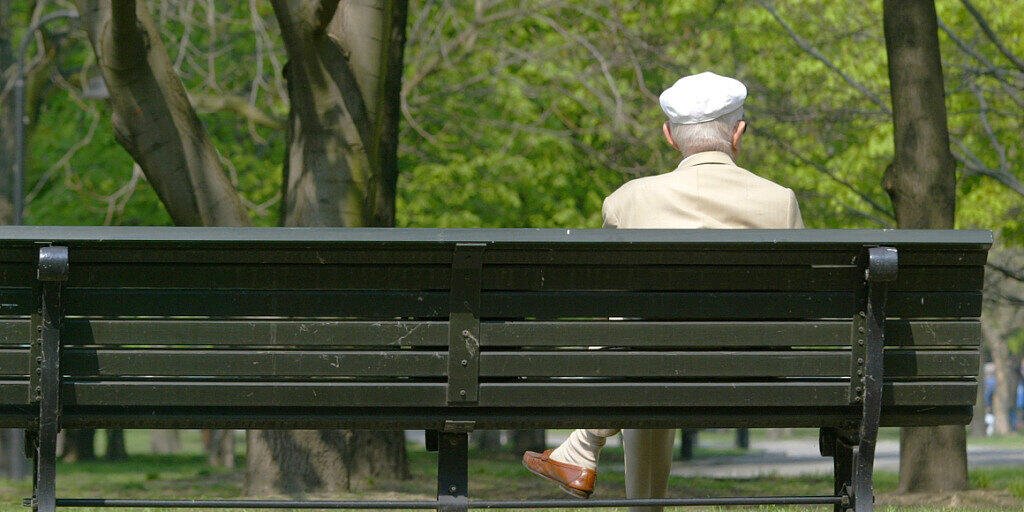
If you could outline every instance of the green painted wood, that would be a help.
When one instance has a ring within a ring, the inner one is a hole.
[[[67,319],[62,334],[68,345],[218,345],[247,347],[306,346],[367,347],[426,347],[447,345],[447,323],[443,321],[347,321],[195,320],[175,319],[131,320]],[[802,346],[840,346],[849,344],[850,321],[773,322],[739,321],[734,322],[538,321],[509,321],[483,323],[481,342],[484,347],[518,347],[593,346],[600,340],[601,345],[627,347],[704,347],[708,348]],[[888,346],[978,346],[981,342],[980,322],[976,321],[921,321],[889,320],[886,325]],[[0,346],[26,346],[31,327],[28,319],[0,319]]]
[[[788,381],[784,382],[705,382],[697,383],[657,382],[617,383],[576,383],[571,382],[481,383],[479,406],[510,407],[529,407],[543,403],[553,407],[580,407],[663,406],[672,405],[686,407],[755,407],[760,406],[799,407],[834,406],[849,404],[849,384],[845,382]],[[919,381],[915,382],[888,382],[883,386],[883,406],[915,406],[922,405],[943,406],[972,405],[976,396],[976,383],[972,381],[953,382],[945,381]]]
[[[850,346],[851,321],[798,321],[788,322],[766,321],[699,322],[578,321],[574,322],[509,321],[505,322],[487,322],[482,325],[481,343],[483,347],[563,347],[600,345],[622,347],[667,348],[787,347],[792,346]],[[886,323],[888,346],[978,346],[981,342],[981,329],[979,321],[915,321],[891,320]]]
[[[67,345],[130,345],[256,347],[442,347],[447,345],[448,326],[446,321],[327,321],[275,320],[194,320],[180,319],[112,320],[71,318],[65,321],[61,335]],[[836,346],[850,345],[850,321],[766,322],[747,321],[725,322],[653,322],[600,321],[529,321],[487,322],[482,324],[481,345],[487,347],[562,347],[603,345],[607,346],[657,348],[694,348]],[[979,321],[921,321],[889,320],[886,325],[888,346],[978,346],[982,341]],[[0,345],[25,345],[30,334],[29,319],[0,320]]]
[[[437,407],[446,405],[446,384],[442,382],[293,382],[282,381],[238,382],[150,381],[77,381],[66,379],[62,385],[62,397],[66,404],[81,406],[149,406],[194,408],[213,407],[313,407],[320,408],[343,407]]]
[[[82,381],[64,380],[62,392],[67,407],[105,406],[120,407],[158,406],[191,408],[197,410],[206,407],[294,407],[330,408],[343,407],[440,407],[446,404],[444,383],[279,382],[109,381]],[[770,383],[758,382],[668,383],[654,382],[626,383],[580,383],[562,382],[481,383],[479,407],[546,407],[553,408],[594,407],[653,407],[662,406],[695,407],[831,407],[848,405],[848,383],[842,382],[791,381]],[[972,405],[976,391],[975,382],[921,381],[886,383],[883,399],[885,406],[955,406]]]
[[[435,292],[371,291],[325,291],[221,290],[141,289],[69,289],[67,293],[67,315],[84,316],[200,316],[228,317],[232,316],[293,317],[301,318],[328,317],[378,318],[383,319],[402,317],[427,318],[443,318],[448,316],[447,293]]]
[[[286,263],[210,263],[199,261],[175,263],[90,263],[77,261],[68,283],[69,288],[185,288],[210,289],[337,290],[447,290],[451,282],[450,266],[391,263],[364,264]],[[494,265],[485,267],[482,284],[486,290],[550,291],[601,290],[688,291],[855,291],[861,285],[863,270],[855,266],[711,265],[637,265],[637,253],[630,253],[617,265]],[[935,291],[980,290],[983,284],[984,267],[901,267],[898,280],[889,288],[895,291]],[[12,265],[17,271],[0,272],[0,286],[21,286],[34,280],[34,265]]]
[[[132,262],[117,264],[76,263],[67,285],[70,288],[155,288],[236,289],[271,290],[447,290],[451,283],[450,266],[402,264],[293,264],[289,263],[251,264],[189,262],[152,264]]]
[[[110,350],[109,349],[66,349],[62,354],[62,369],[65,374],[76,378],[85,377],[105,378],[122,376],[263,378],[282,377],[302,378],[309,380],[336,377],[360,377],[380,379],[392,379],[406,377],[443,377],[446,371],[447,353],[439,351],[246,351],[138,349]]]
[[[849,351],[782,351],[646,352],[607,350],[573,350],[550,352],[525,351],[515,352],[482,352],[480,366],[481,377],[608,377],[633,379],[666,378],[679,379],[784,377],[788,378],[849,377],[851,364]],[[978,351],[924,351],[890,350],[885,353],[885,375],[887,380],[911,377],[977,376],[979,364]]]
[[[564,264],[491,266],[484,269],[483,286],[485,290],[545,291],[610,290],[655,291],[857,291],[863,284],[863,268],[854,266],[834,267],[763,265],[702,265],[668,266],[637,265],[635,258],[620,265],[599,265],[573,266]],[[889,287],[894,291],[954,291],[979,290],[983,287],[984,267],[934,267],[901,268],[896,282]]]
[[[446,321],[329,321],[277,320],[197,320],[179,319],[127,320],[67,319],[61,331],[67,345],[113,345],[211,346],[252,347],[386,347],[390,348],[413,347],[447,347],[448,326]]]
[[[30,319],[23,317],[0,317],[0,346],[18,346],[29,345],[32,333]]]
[[[14,410],[3,406],[24,405],[28,404],[28,388],[29,384],[27,378],[22,379],[16,378],[4,378],[0,380],[0,417],[16,412]]]
[[[636,266],[680,265],[759,265],[766,266],[825,265],[838,266],[863,265],[864,247],[854,246],[845,248],[823,245],[816,250],[769,247],[740,249],[717,246],[693,248],[686,246],[669,249],[654,247],[642,247],[625,244],[586,250],[571,245],[532,250],[527,247],[490,246],[485,253],[485,265],[609,265],[632,264]],[[900,252],[901,264],[907,266],[984,266],[987,260],[987,252],[982,250],[952,249],[948,250],[901,247]]]
[[[731,319],[740,320],[776,320],[830,318],[850,318],[857,312],[858,306],[854,292],[684,292],[680,293],[658,292],[581,292],[484,292],[482,300],[482,316],[489,318],[516,318],[619,317],[648,319],[705,320]],[[979,317],[981,312],[981,292],[891,292],[888,299],[887,314],[892,317],[911,318],[962,318]]]
[[[27,376],[30,372],[30,358],[29,351],[26,347],[25,349],[0,349],[0,376],[6,377],[15,376]]]

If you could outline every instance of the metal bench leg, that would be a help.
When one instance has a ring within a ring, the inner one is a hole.
[[[62,300],[63,285],[68,276],[68,248],[59,246],[40,247],[37,273],[37,277],[41,284],[40,314],[41,318],[38,334],[39,354],[37,362],[38,384],[34,390],[35,400],[39,403],[38,436],[35,441],[35,481],[32,509],[39,512],[54,512],[56,507],[55,485],[56,473],[56,440],[59,429],[60,395],[59,369],[60,355],[60,328],[62,317]]]
[[[867,284],[866,308],[861,311],[864,330],[861,340],[865,342],[861,368],[863,373],[860,377],[860,386],[855,389],[862,392],[863,412],[858,434],[858,443],[853,452],[852,497],[855,512],[873,512],[874,504],[873,479],[873,465],[881,411],[883,372],[885,306],[888,283],[896,279],[898,267],[898,253],[894,247],[875,247],[868,250],[868,266],[865,277]]]
[[[841,497],[844,501],[834,504],[834,512],[849,512],[852,501],[851,497],[853,464],[853,443],[848,440],[857,435],[854,431],[840,431],[834,428],[822,428],[819,433],[819,446],[822,457],[833,457],[834,496]]]
[[[468,510],[468,432],[438,432],[438,451],[438,508],[438,512],[463,512]]]

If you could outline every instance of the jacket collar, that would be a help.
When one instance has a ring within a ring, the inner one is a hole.
[[[699,165],[708,164],[716,164],[735,165],[733,159],[726,153],[718,151],[708,151],[694,154],[689,156],[682,161],[676,169],[679,170]]]

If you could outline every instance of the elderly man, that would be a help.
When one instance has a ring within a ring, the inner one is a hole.
[[[608,228],[677,228],[688,229],[711,228],[802,228],[803,224],[796,198],[792,191],[739,167],[734,163],[746,126],[743,120],[743,102],[746,96],[746,87],[737,80],[707,72],[682,78],[660,96],[660,103],[669,120],[662,127],[667,142],[681,152],[684,158],[674,171],[633,180],[622,186],[603,202],[604,226]],[[607,439],[620,431],[611,429],[579,429],[557,448],[543,453],[525,452],[523,463],[531,472],[557,483],[565,492],[586,499],[593,492],[599,453]],[[664,497],[670,468],[674,431],[665,429],[631,430],[624,430],[627,497],[632,498]],[[658,511],[661,507],[641,507],[633,511]]]

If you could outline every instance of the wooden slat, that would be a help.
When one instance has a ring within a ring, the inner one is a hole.
[[[32,314],[36,309],[34,296],[31,288],[27,287],[15,288],[0,288],[0,315],[5,316],[26,316]],[[31,283],[26,283],[26,285],[31,285]]]
[[[0,376],[27,376],[30,372],[30,362],[28,349],[4,349],[0,351]]]
[[[595,292],[485,292],[482,296],[482,316],[486,318],[532,318],[619,317],[650,319],[675,319],[682,320],[745,319],[758,320],[851,317],[855,311],[855,295],[850,292],[777,292],[685,292],[681,293]]]
[[[61,331],[66,345],[143,345],[285,347],[323,346],[346,347],[385,347],[389,348],[447,346],[448,327],[446,321],[344,321],[260,320],[187,320],[183,319],[123,320],[67,319]]]
[[[445,352],[431,351],[248,351],[133,349],[114,350],[93,349],[67,349],[62,352],[62,372],[73,377],[98,377],[102,378],[128,376],[185,377],[304,377],[312,380],[329,377],[357,377],[380,378],[407,377],[443,377],[446,372],[447,356]]]
[[[482,377],[574,377],[655,378],[694,379],[703,378],[736,378],[788,377],[793,378],[850,377],[850,351],[797,351],[647,352],[604,350],[574,350],[551,352],[524,351],[520,352],[485,352],[481,353],[480,372]],[[922,351],[890,350],[885,353],[885,378],[956,376],[976,376],[979,368],[979,354],[975,351]]]
[[[584,292],[485,292],[482,296],[482,316],[492,318],[622,317],[644,319],[711,320],[720,319],[775,320],[853,317],[858,307],[853,292],[685,292],[679,293],[657,292],[648,293],[630,292]],[[981,294],[974,292],[961,293],[953,292],[893,292],[889,294],[888,316],[906,318],[956,318],[981,316]]]
[[[446,290],[451,284],[450,265],[422,265],[395,263],[381,263],[357,265],[347,264],[295,264],[291,263],[253,264],[224,263],[214,264],[199,262],[164,264],[140,263],[112,264],[76,263],[67,283],[70,288],[191,288],[202,289],[303,290]]]
[[[24,317],[6,317],[0,319],[0,346],[25,345],[30,344],[31,336],[31,324],[29,319]]]
[[[863,286],[863,267],[839,266],[723,265],[645,265],[642,259],[635,259],[618,265],[508,265],[484,267],[483,286],[485,290],[540,291],[616,290],[655,291],[855,291]],[[901,267],[897,281],[889,288],[895,291],[975,291],[983,287],[984,267]]]
[[[481,325],[481,345],[485,347],[546,347],[593,346],[597,345],[623,347],[670,348],[773,347],[794,346],[848,346],[851,341],[851,321],[779,322],[775,321],[699,322],[656,322],[610,321],[575,322],[509,321],[505,322],[486,322]],[[917,321],[891,320],[886,323],[888,346],[978,346],[981,340],[980,322],[974,321]]]
[[[765,383],[733,382],[695,383],[573,383],[569,382],[511,383],[481,383],[479,406],[523,407],[536,406],[541,403],[553,407],[643,407],[647,406],[730,407],[784,406],[789,407],[838,406],[849,404],[849,382],[806,382],[792,381]],[[975,399],[976,385],[973,381],[953,382],[918,381],[914,382],[891,382],[883,385],[883,406],[909,406],[924,405],[939,406],[972,405]]]
[[[0,406],[7,405],[23,405],[28,403],[28,388],[29,386],[28,379],[9,379],[0,379]],[[0,416],[3,416],[6,411],[3,407],[0,407]]]
[[[67,291],[67,315],[94,316],[212,316],[216,317],[245,316],[389,318],[404,317],[429,318],[448,317],[447,293],[436,292],[280,291],[240,291],[208,290],[204,291],[168,289],[151,290],[141,289],[122,290],[116,289],[75,289]]]
[[[921,318],[977,318],[981,317],[982,296],[981,292],[889,292],[886,310],[887,317],[908,319]]]
[[[679,247],[675,249],[609,247],[598,250],[585,250],[574,247],[563,247],[540,250],[510,249],[497,247],[486,249],[484,259],[485,265],[521,264],[526,265],[561,264],[584,265],[615,265],[633,261],[635,265],[855,265],[861,262],[863,255],[862,248],[850,249],[829,248],[824,246],[816,250],[783,250],[765,248],[741,250],[710,247],[699,249],[688,247]],[[987,259],[987,252],[976,250],[933,250],[900,248],[900,264],[907,266],[983,266]]]
[[[333,382],[301,383],[265,381],[253,382],[123,381],[79,381],[65,380],[62,387],[62,397],[66,404],[81,406],[118,406],[205,407],[436,407],[446,405],[446,383],[401,382],[395,383],[353,382]]]

